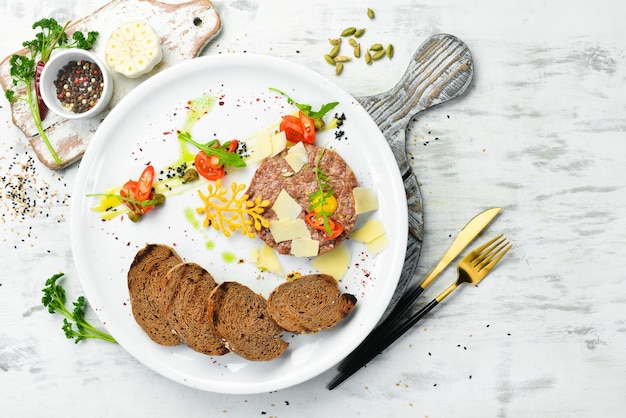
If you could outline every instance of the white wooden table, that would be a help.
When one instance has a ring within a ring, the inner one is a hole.
[[[425,238],[416,280],[432,268],[466,221],[485,207],[501,206],[503,211],[486,233],[504,233],[515,245],[501,266],[478,287],[462,287],[411,331],[356,375],[332,392],[325,389],[335,370],[294,387],[267,394],[231,396],[203,392],[173,382],[150,371],[117,345],[94,341],[74,345],[60,330],[61,317],[49,315],[40,302],[43,282],[55,272],[65,271],[68,299],[73,300],[83,291],[74,268],[69,239],[69,212],[78,166],[53,172],[40,164],[11,120],[6,99],[0,98],[0,188],[2,275],[0,279],[0,415],[10,417],[112,416],[191,417],[221,416],[316,417],[328,416],[509,417],[536,416],[621,416],[626,405],[626,297],[624,292],[626,228],[626,31],[619,1],[584,2],[580,1],[473,2],[388,0],[369,3],[329,1],[301,2],[277,0],[214,1],[222,16],[223,30],[202,54],[257,53],[288,59],[319,71],[357,97],[387,91],[398,81],[418,45],[432,33],[450,33],[464,40],[473,53],[475,69],[473,82],[464,97],[419,114],[409,130],[408,147],[424,198]],[[29,1],[0,3],[0,54],[2,58],[20,48],[21,41],[32,37],[31,24],[40,17],[77,18],[106,3],[98,0]],[[367,26],[369,39],[395,44],[395,58],[370,66],[351,63],[338,78],[322,58],[329,47],[328,40],[347,26]],[[451,267],[422,298],[428,301],[456,277]],[[36,209],[19,204],[26,195],[38,200]],[[26,176],[21,197],[9,196]],[[365,14],[368,6],[376,11],[376,19],[370,22]]]

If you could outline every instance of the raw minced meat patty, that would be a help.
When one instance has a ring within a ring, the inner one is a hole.
[[[303,209],[298,217],[303,219],[309,211],[309,196],[317,190],[318,186],[315,175],[315,164],[318,157],[323,148],[313,145],[304,145],[308,155],[308,161],[300,171],[293,175],[293,170],[284,158],[288,150],[284,150],[275,156],[264,161],[256,171],[247,191],[252,201],[259,196],[265,200],[269,200],[270,204],[263,216],[269,220],[274,220],[278,217],[271,208],[283,188]],[[352,191],[358,185],[356,177],[351,169],[339,154],[329,149],[325,149],[320,163],[320,167],[327,177],[329,182],[333,189],[338,205],[336,210],[330,217],[335,221],[341,223],[344,229],[341,235],[333,240],[326,240],[323,231],[317,230],[307,224],[308,229],[311,233],[311,238],[320,242],[319,255],[332,249],[346,238],[354,226],[357,219],[355,211],[355,203]],[[275,242],[268,228],[263,228],[256,234],[268,245],[282,254],[291,254],[291,241]]]

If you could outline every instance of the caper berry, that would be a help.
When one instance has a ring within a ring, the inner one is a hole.
[[[199,177],[198,173],[195,168],[188,168],[184,173],[182,177],[182,182],[183,184],[197,180]]]
[[[128,215],[128,218],[133,222],[137,222],[141,220],[142,216],[140,213],[134,211],[130,211]]]
[[[321,131],[325,128],[325,124],[324,120],[320,118],[315,118],[314,121],[315,130],[317,131]]]
[[[155,193],[152,199],[155,203],[154,202],[155,206],[159,206],[164,204],[166,199],[165,195],[164,195],[160,193]]]

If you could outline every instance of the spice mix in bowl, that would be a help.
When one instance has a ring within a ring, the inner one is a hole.
[[[73,49],[55,52],[42,71],[40,85],[42,99],[49,108],[58,115],[67,119],[77,119],[93,117],[102,112],[107,106],[111,98],[113,90],[113,80],[104,63],[94,54],[85,50]]]

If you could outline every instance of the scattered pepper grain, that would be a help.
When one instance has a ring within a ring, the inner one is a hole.
[[[71,61],[60,69],[54,82],[57,96],[62,105],[70,111],[76,113],[83,113],[91,109],[97,103],[101,96],[104,86],[104,82],[101,70],[97,64],[86,60],[81,60],[77,61]]]

